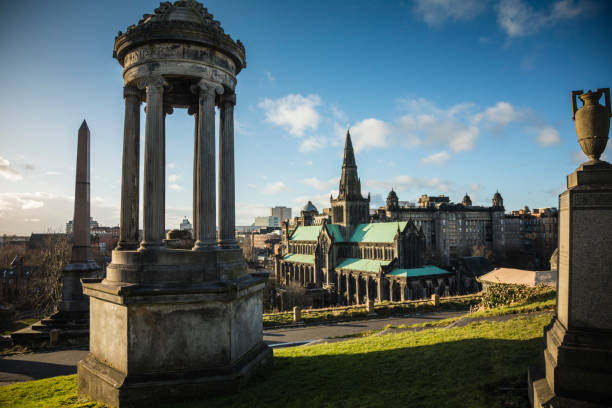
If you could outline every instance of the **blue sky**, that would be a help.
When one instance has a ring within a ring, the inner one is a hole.
[[[329,205],[329,195],[336,192],[345,130],[350,125],[364,193],[371,192],[373,206],[381,205],[391,187],[397,190],[400,200],[414,201],[422,194],[446,194],[458,202],[467,191],[475,204],[488,205],[496,189],[503,194],[506,209],[555,206],[568,174],[585,160],[577,143],[570,109],[570,90],[612,86],[612,55],[610,49],[612,2],[576,0],[527,2],[518,0],[356,1],[208,1],[204,4],[229,34],[246,45],[247,67],[238,77],[236,116],[236,170],[237,224],[250,224],[256,215],[266,215],[269,206],[282,205],[298,209],[311,199],[319,208]],[[60,230],[72,216],[77,129],[84,117],[91,128],[92,216],[105,225],[118,225],[119,213],[123,110],[121,66],[112,57],[114,36],[159,5],[149,1],[22,1],[9,3],[0,16],[0,49],[4,57],[0,72],[0,234]],[[184,110],[178,109],[167,120],[167,228],[176,228],[182,215],[191,216],[193,123]]]

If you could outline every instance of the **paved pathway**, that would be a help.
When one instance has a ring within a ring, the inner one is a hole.
[[[413,314],[381,319],[374,319],[299,327],[264,330],[264,341],[272,347],[282,347],[299,345],[326,338],[345,335],[382,328],[389,324],[395,325],[412,324],[455,317],[463,315],[465,311],[458,312],[442,312],[422,314]],[[21,354],[0,358],[0,386],[18,382],[76,373],[76,364],[87,355],[88,349],[70,349],[56,351]]]

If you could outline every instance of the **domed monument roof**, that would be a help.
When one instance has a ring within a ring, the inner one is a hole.
[[[466,193],[462,200],[462,204],[465,206],[472,206],[472,201],[470,197],[466,191]]]
[[[119,32],[115,39],[113,55],[124,68],[124,74],[135,63],[151,57],[159,59],[169,59],[180,65],[180,60],[194,60],[220,67],[233,75],[237,75],[246,66],[245,47],[239,40],[235,41],[230,37],[202,4],[192,0],[182,0],[173,2],[163,2],[155,9],[153,14],[145,14],[137,24],[129,26],[125,33]],[[168,44],[166,48],[151,49],[151,45]]]
[[[501,195],[497,190],[493,197],[495,199],[502,199],[502,196]]]
[[[317,208],[315,207],[311,201],[307,201],[309,202],[303,207],[303,211],[308,212],[318,212]]]
[[[398,197],[394,190],[392,188],[388,195],[387,199],[389,200],[390,199],[397,199]]]

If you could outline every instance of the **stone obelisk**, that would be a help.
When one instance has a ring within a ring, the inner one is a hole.
[[[70,263],[63,269],[62,288],[62,298],[58,308],[60,317],[88,317],[89,303],[88,297],[84,296],[80,279],[85,278],[94,278],[98,276],[100,268],[93,259],[90,244],[90,131],[84,119],[78,133],[78,139],[76,173],[73,226],[73,238],[72,253]]]
[[[612,165],[600,159],[608,140],[611,111],[609,87],[592,92],[572,91],[573,116],[581,148],[590,159],[567,177],[567,190],[559,195],[559,249],[557,303],[555,316],[545,330],[544,339],[546,346],[543,355],[543,364],[529,368],[529,389],[532,406],[538,408],[562,408],[566,407],[597,408],[611,407],[612,401],[612,178]],[[581,109],[577,109],[576,95],[580,97],[584,105]],[[606,107],[597,103],[605,95]]]

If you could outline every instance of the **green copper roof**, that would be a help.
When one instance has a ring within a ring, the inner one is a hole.
[[[298,254],[287,254],[282,257],[282,260],[297,263],[303,263],[314,264],[314,255]]]
[[[378,273],[381,265],[384,266],[388,265],[391,261],[374,260],[355,258],[346,258],[341,260],[340,264],[336,266],[336,269],[342,269],[360,271]]]
[[[407,222],[384,222],[382,223],[359,224],[356,228],[349,241],[352,242],[377,243],[392,243],[398,230],[403,231],[407,224]]]
[[[345,242],[339,225],[333,224],[327,224],[326,227],[330,234],[334,237],[336,243],[337,242]]]
[[[449,272],[436,266],[428,265],[419,268],[405,269],[401,269],[397,268],[392,270],[391,272],[387,274],[389,276],[404,277],[408,278],[425,276],[438,275],[449,274]]]
[[[296,229],[290,238],[290,240],[303,241],[316,241],[318,238],[321,230],[323,226],[321,224],[316,226],[300,226],[296,228]]]

